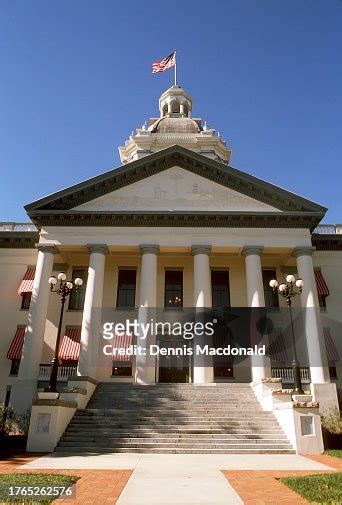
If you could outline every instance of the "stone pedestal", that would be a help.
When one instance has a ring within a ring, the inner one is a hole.
[[[75,413],[78,406],[76,402],[61,400],[47,400],[39,399],[33,401],[31,415],[27,446],[26,449],[29,452],[52,452],[56,446],[60,438],[64,432],[71,419]]]
[[[52,452],[55,448],[60,438],[63,434],[71,419],[78,408],[85,408],[97,385],[97,381],[89,377],[74,376],[69,378],[68,383],[68,387],[59,389],[59,399],[42,399],[34,400],[32,406],[30,423],[27,446],[27,452]]]

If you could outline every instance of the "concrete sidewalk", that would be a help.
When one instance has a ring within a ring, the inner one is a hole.
[[[112,454],[78,453],[65,453],[59,452],[42,456],[20,467],[23,470],[44,468],[45,469],[118,469],[135,469],[140,463],[150,467],[155,467],[159,465],[167,465],[170,469],[176,466],[205,469],[214,468],[221,470],[317,470],[327,471],[333,468],[307,458],[297,455],[253,455],[249,454],[243,455],[194,454],[141,454],[119,453]]]
[[[199,454],[195,455],[115,454],[88,454],[55,453],[38,458],[27,464],[20,466],[20,470],[57,469],[96,469],[101,470],[130,469],[134,470],[116,504],[123,505],[157,504],[161,505],[196,504],[200,505],[243,504],[242,500],[226,478],[222,474],[221,470],[268,470],[329,471],[333,468],[304,457],[296,455],[211,455]]]

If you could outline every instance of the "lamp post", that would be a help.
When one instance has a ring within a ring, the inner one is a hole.
[[[296,279],[294,275],[286,275],[286,282],[279,285],[276,279],[273,279],[268,283],[275,293],[278,291],[279,295],[285,299],[287,304],[289,308],[290,319],[291,323],[292,341],[292,345],[293,359],[292,364],[294,383],[294,387],[293,394],[304,394],[302,387],[300,373],[300,365],[297,356],[296,346],[293,322],[292,311],[292,299],[296,296],[302,293],[302,289],[304,285],[304,281],[301,279]]]
[[[73,290],[78,291],[79,287],[82,286],[83,282],[82,278],[76,278],[74,281],[74,285],[71,281],[66,281],[66,274],[62,272],[58,274],[57,278],[54,276],[50,277],[48,281],[50,285],[51,292],[55,293],[59,296],[61,303],[61,308],[58,328],[55,349],[54,356],[51,363],[51,369],[49,382],[49,386],[45,390],[46,392],[50,392],[57,393],[56,385],[57,387],[58,366],[59,362],[58,356],[60,344],[61,332],[64,310],[65,303],[68,297]],[[59,282],[59,286],[57,286],[58,280]]]

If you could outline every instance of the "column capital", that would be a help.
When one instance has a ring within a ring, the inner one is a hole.
[[[242,254],[245,257],[251,255],[255,255],[260,256],[264,248],[263,246],[258,246],[250,245],[252,246],[247,246],[243,247]]]
[[[109,254],[109,250],[107,245],[105,244],[87,244],[87,247],[90,254],[93,253],[98,253],[102,254],[107,255]]]
[[[191,252],[193,256],[195,256],[199,254],[204,254],[208,256],[210,256],[212,248],[211,245],[193,245],[191,248]]]
[[[159,245],[153,244],[143,244],[139,246],[140,255],[141,254],[152,254],[159,255],[160,251],[160,249]]]
[[[292,256],[296,257],[296,258],[300,256],[312,256],[312,255],[316,248],[311,246],[298,246],[300,247],[296,247],[293,249]]]
[[[45,253],[46,252],[54,255],[58,253],[58,249],[55,244],[39,244],[39,243],[34,246],[38,249],[38,251]]]

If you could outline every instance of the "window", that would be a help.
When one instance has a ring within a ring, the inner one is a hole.
[[[322,310],[326,310],[326,296],[318,294],[319,305]]]
[[[274,270],[263,270],[262,273],[264,290],[265,302],[265,306],[268,308],[278,308],[279,306],[279,301],[277,292],[274,292],[272,288],[271,288],[269,284],[270,280],[275,279],[276,279],[276,271]]]
[[[217,378],[234,378],[234,371],[233,366],[228,367],[218,366],[214,366],[214,377]]]
[[[18,375],[19,368],[20,364],[20,360],[18,359],[13,359],[12,358],[11,363],[10,375]]]
[[[171,103],[172,113],[179,113],[180,111],[180,105],[178,101],[176,100],[175,100]]]
[[[337,376],[337,371],[336,366],[329,366],[329,369],[330,379],[335,379],[339,378]]]
[[[230,300],[229,277],[229,271],[225,270],[211,270],[212,295],[212,304],[213,308],[230,307]]]
[[[119,270],[118,280],[117,297],[117,308],[135,308],[136,277],[136,270]]]
[[[74,289],[71,293],[69,301],[69,310],[83,310],[85,296],[87,277],[88,277],[88,273],[87,269],[74,269],[72,275],[72,282],[78,277],[82,279],[83,283],[76,293]]]
[[[28,310],[30,305],[32,292],[24,292],[22,295],[21,305],[21,309]]]
[[[131,364],[127,364],[126,366],[120,361],[114,361],[113,363],[112,372],[112,376],[128,377],[132,377],[132,368]]]
[[[183,271],[167,270],[165,272],[165,308],[179,308],[183,307]]]

